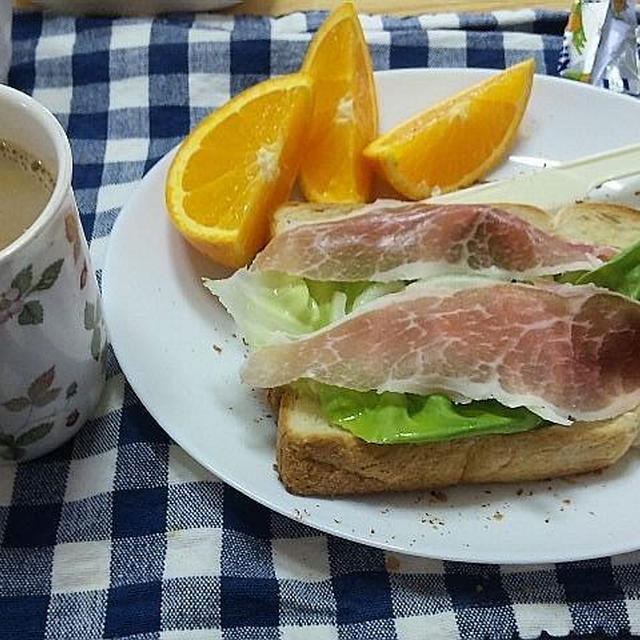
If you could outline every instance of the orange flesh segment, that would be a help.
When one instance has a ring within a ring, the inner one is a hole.
[[[311,80],[304,74],[293,74],[272,79],[251,87],[203,120],[184,141],[172,163],[166,184],[166,201],[174,225],[198,249],[227,266],[241,266],[247,263],[267,241],[270,215],[288,196],[297,173],[312,107]]]
[[[529,99],[534,69],[534,61],[528,60],[494,76],[428,109],[399,125],[370,144],[363,153],[375,163],[378,171],[395,189],[408,198],[417,199],[428,197],[435,191],[444,193],[470,184],[494,168],[512,144]]]
[[[364,202],[371,198],[372,170],[362,153],[363,149],[376,136],[378,123],[377,104],[370,57],[353,3],[344,3],[330,15],[315,36],[305,59],[303,70],[313,78],[316,97],[310,132],[300,172],[301,186],[307,200],[321,202]]]

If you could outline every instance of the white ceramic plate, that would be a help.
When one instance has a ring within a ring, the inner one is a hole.
[[[200,276],[221,277],[229,273],[194,253],[170,225],[164,202],[164,184],[171,153],[151,170],[120,214],[110,240],[103,283],[105,305],[112,342],[124,373],[146,407],[172,438],[205,467],[242,492],[273,509],[321,530],[366,544],[425,557],[493,563],[532,563],[575,560],[640,549],[640,511],[635,506],[640,488],[640,468],[634,451],[612,470],[568,480],[501,486],[458,487],[435,493],[388,494],[328,499],[296,497],[285,492],[274,469],[275,426],[268,407],[238,379],[244,352],[230,316],[200,284]],[[628,137],[639,130],[640,102],[577,83],[536,76],[531,100],[513,156],[567,160],[637,141]],[[376,74],[383,130],[427,105],[481,79],[491,72],[476,70],[404,70]],[[493,174],[504,177],[523,170],[521,165],[508,161]]]

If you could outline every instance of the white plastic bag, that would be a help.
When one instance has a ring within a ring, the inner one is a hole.
[[[572,10],[565,30],[563,46],[559,59],[559,72],[562,77],[583,81],[621,93],[640,95],[640,68],[639,45],[640,32],[636,15],[636,0],[573,0]]]
[[[7,82],[8,73],[11,60],[11,37],[12,15],[12,0],[0,0],[0,82],[5,83]]]

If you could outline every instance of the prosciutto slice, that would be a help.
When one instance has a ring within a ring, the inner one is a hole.
[[[257,257],[251,269],[276,271],[322,281],[373,281],[412,280],[436,275],[474,273],[512,279],[554,274],[575,270],[589,270],[602,264],[600,257],[602,250],[590,245],[573,243],[546,233],[511,214],[487,205],[431,205],[424,203],[398,203],[381,201],[363,208],[360,213],[322,222],[299,224],[277,235]]]
[[[613,417],[640,404],[640,303],[592,285],[560,285],[538,286],[473,277],[446,277],[415,283],[401,292],[383,297],[344,319],[297,341],[269,346],[252,353],[243,370],[243,380],[254,387],[276,387],[303,378],[352,389],[406,392],[421,394],[443,392],[458,401],[494,398],[508,407],[525,406],[545,418],[565,425],[575,419],[595,420]]]

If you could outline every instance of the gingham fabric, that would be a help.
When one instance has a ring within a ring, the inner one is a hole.
[[[537,638],[543,633],[627,637],[640,630],[640,554],[570,564],[520,567],[461,564],[398,556],[328,536],[264,509],[203,470],[169,439],[146,412],[111,357],[108,386],[96,416],[73,441],[46,459],[0,468],[0,640],[125,638],[174,640],[329,639]],[[88,19],[22,14],[14,16],[14,51],[9,83],[35,97],[53,111],[69,133],[75,162],[74,185],[94,264],[100,276],[111,229],[120,208],[144,175],[202,116],[240,90],[268,76],[295,70],[324,14],[294,14],[277,20],[186,15],[149,19]],[[539,72],[555,74],[566,13],[520,12],[470,16],[443,15],[404,19],[362,17],[376,69],[416,66],[503,67],[533,54]]]

